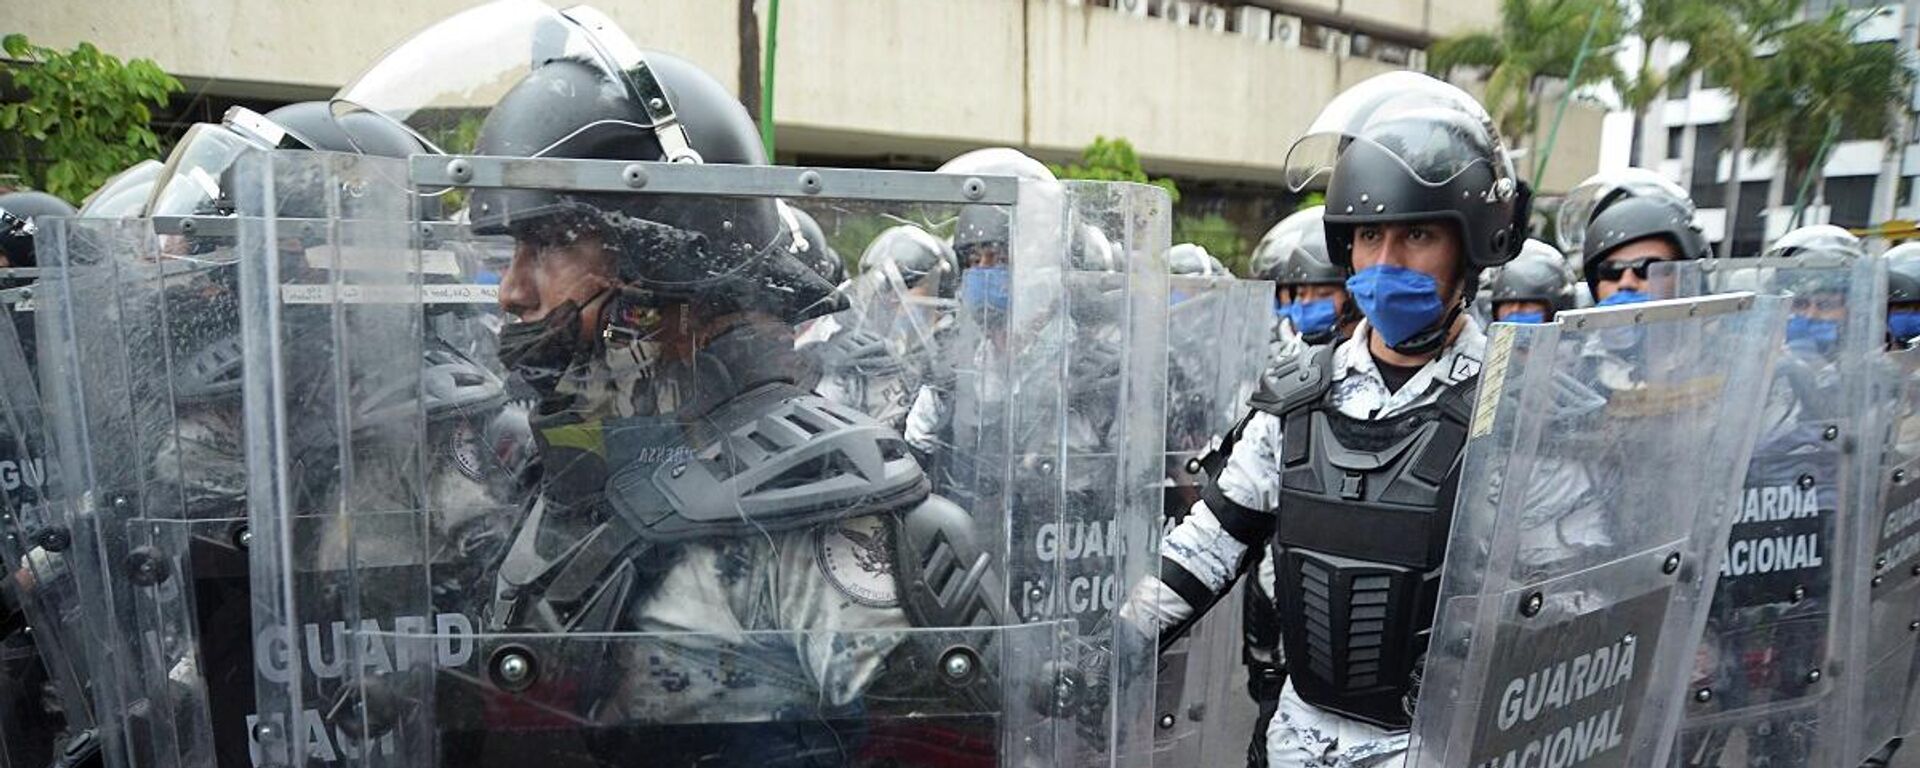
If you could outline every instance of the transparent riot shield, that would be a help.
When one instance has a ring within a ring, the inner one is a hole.
[[[1216,277],[1171,277],[1167,361],[1168,396],[1165,464],[1164,523],[1170,531],[1198,500],[1207,480],[1202,455],[1218,448],[1246,401],[1266,358],[1272,284]],[[1161,673],[1157,681],[1155,764],[1167,765],[1217,764],[1242,759],[1258,710],[1245,692],[1241,647],[1241,590],[1254,588],[1245,583],[1221,600],[1225,607],[1213,611],[1161,654]]]
[[[904,430],[917,396],[935,381],[942,337],[951,336],[956,300],[938,293],[939,279],[922,279],[913,285],[895,264],[883,261],[850,281],[842,290],[848,308],[811,324],[796,342],[799,348],[808,350],[820,374],[818,393],[873,417],[898,431]],[[828,213],[835,216],[850,212],[833,207]]]
[[[1869,516],[1874,526],[1873,576],[1869,577],[1870,600],[1866,622],[1864,670],[1860,678],[1859,743],[1856,751],[1863,759],[1898,739],[1907,739],[1914,733],[1916,636],[1920,634],[1920,348],[1887,353],[1879,369],[1881,384],[1873,400],[1888,407],[1878,478],[1879,502],[1877,513]]]
[[[265,155],[242,169],[241,211],[248,374],[260,712],[252,732],[261,761],[289,765],[625,765],[629,764],[984,765],[1111,764],[1148,753],[1151,643],[1116,642],[1099,613],[1154,562],[1164,370],[1165,283],[1145,256],[1140,271],[1082,287],[1064,276],[1066,232],[1092,219],[1140,254],[1165,248],[1168,202],[1160,192],[1129,185],[1061,185],[904,173],[421,156],[409,163],[327,155]],[[1000,266],[957,317],[965,364],[998,377],[951,388],[941,456],[964,482],[933,483],[897,431],[813,391],[793,326],[842,309],[830,287],[788,256],[771,202],[803,195],[831,243],[904,220],[941,232],[984,212],[1012,223],[978,263]],[[470,379],[443,374],[423,317],[442,253],[477,253],[507,276],[498,366],[525,400],[448,398]],[[598,308],[591,343],[555,360],[522,333],[565,334],[578,315],[553,322],[520,291],[539,283],[525,257],[589,260],[614,280],[579,304]],[[298,252],[271,200],[292,176],[338,198]],[[435,228],[414,220],[424,199],[458,201],[460,226]],[[1083,392],[1064,386],[1085,365],[1107,372]]]
[[[1780,299],[1743,294],[1567,312],[1545,325],[1494,324],[1467,443],[1432,635],[1427,644],[1408,765],[1661,765],[1671,746],[1739,482],[1757,428],[1754,421],[1786,312]],[[1366,622],[1358,613],[1337,620]]]
[[[1680,765],[1746,765],[1763,755],[1776,766],[1857,764],[1866,757],[1858,743],[1865,733],[1862,717],[1880,703],[1862,697],[1868,685],[1870,602],[1898,584],[1873,552],[1878,542],[1878,455],[1882,441],[1874,373],[1884,341],[1884,281],[1872,260],[1815,253],[1798,257],[1707,261],[1675,266],[1654,274],[1655,289],[1677,293],[1746,290],[1789,297],[1790,309],[1784,339],[1763,406],[1745,416],[1760,428],[1722,556],[1719,577],[1685,703],[1683,726],[1673,760]]]
[[[92,716],[85,695],[88,680],[82,643],[85,632],[79,597],[66,555],[73,539],[58,509],[46,461],[47,448],[36,376],[13,323],[0,321],[0,531],[0,558],[4,558],[8,576],[0,586],[0,601],[4,601],[4,637],[0,637],[0,744],[0,766],[47,766],[69,749],[82,753],[90,747]],[[25,328],[31,333],[31,286],[21,286],[14,300],[4,301],[8,311],[26,319]]]
[[[55,225],[36,297],[43,391],[63,510],[73,543],[67,559],[82,598],[94,708],[108,765],[246,765],[240,721],[251,695],[244,618],[248,613],[245,536],[244,463],[240,435],[237,287],[231,237],[159,230],[152,219],[77,219]]]

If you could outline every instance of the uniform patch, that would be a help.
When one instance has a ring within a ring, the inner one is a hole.
[[[484,481],[483,470],[482,446],[479,434],[465,419],[456,420],[450,436],[449,452],[455,465],[461,473],[476,481]]]
[[[858,604],[874,607],[889,608],[899,606],[898,585],[894,578],[894,528],[885,517],[870,516],[844,520],[816,530],[817,558],[822,572],[832,586]]]

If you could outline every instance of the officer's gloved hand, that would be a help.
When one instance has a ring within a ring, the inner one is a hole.
[[[1129,622],[1104,619],[1089,634],[1067,638],[1061,657],[1043,666],[1043,675],[1033,683],[1033,705],[1040,711],[1052,717],[1073,719],[1082,737],[1102,744],[1106,737],[1109,704],[1118,696],[1131,696],[1137,686],[1151,685],[1152,676],[1125,668],[1154,653],[1157,643]]]

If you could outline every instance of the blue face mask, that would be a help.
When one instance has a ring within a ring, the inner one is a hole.
[[[1446,312],[1437,283],[1431,276],[1413,269],[1383,264],[1359,271],[1346,281],[1348,290],[1373,328],[1390,347],[1398,346],[1442,320]]]
[[[1499,321],[1503,322],[1521,324],[1540,324],[1546,322],[1544,313],[1532,311],[1511,312]]]
[[[1888,325],[1890,333],[1897,341],[1904,342],[1920,337],[1920,311],[1912,310],[1890,312],[1888,316]]]
[[[1328,332],[1333,329],[1336,321],[1335,305],[1333,299],[1320,299],[1293,303],[1286,308],[1286,314],[1296,331],[1304,335],[1314,335]]]
[[[973,267],[962,272],[961,299],[965,305],[978,309],[984,308],[1004,312],[1009,307],[1008,274],[1004,267]]]
[[[1598,302],[1597,306],[1603,307],[1646,302],[1652,300],[1651,296],[1632,290],[1621,290]]]
[[[1799,315],[1793,315],[1788,318],[1786,329],[1786,338],[1790,345],[1810,346],[1816,349],[1825,350],[1837,343],[1839,337],[1840,325],[1838,321],[1804,317]]]
[[[1288,309],[1288,305],[1283,303],[1279,299],[1275,299],[1273,303],[1273,311],[1276,318],[1280,318],[1289,317]]]

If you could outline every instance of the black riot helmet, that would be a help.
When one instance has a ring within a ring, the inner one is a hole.
[[[1274,281],[1279,288],[1306,285],[1344,285],[1347,275],[1345,269],[1333,263],[1328,253],[1325,234],[1324,206],[1313,206],[1290,215],[1274,226],[1263,238],[1256,251],[1253,273],[1256,278]]]
[[[400,44],[335,95],[334,110],[365,110],[407,127],[432,151],[519,158],[556,158],[764,166],[766,158],[759,131],[741,104],[714,78],[680,57],[641,49],[605,15],[585,5],[558,10],[539,2],[499,0],[451,16]],[[793,323],[834,310],[833,286],[789,250],[790,237],[772,199],[637,192],[475,187],[467,199],[467,214],[476,235],[507,234],[536,241],[595,234],[613,257],[620,283],[649,302],[684,302],[725,312],[728,307],[764,309]]]
[[[789,249],[790,236],[772,199],[484,188],[475,190],[468,211],[477,232],[539,238],[551,232],[597,231],[616,255],[620,280],[656,295],[724,306],[767,306],[777,299],[788,323],[830,312],[833,284]],[[566,57],[539,65],[505,95],[481,126],[475,152],[501,156],[722,163],[758,165],[766,162],[757,130],[742,106],[712,77],[679,58],[648,52],[644,70],[677,120],[671,128],[658,127],[657,118],[623,84],[633,71],[617,72],[592,57]],[[687,148],[681,151],[675,131],[684,131]]]
[[[883,231],[871,241],[860,257],[859,269],[862,274],[884,269],[890,264],[907,288],[915,288],[931,284],[933,295],[950,299],[956,290],[959,268],[956,257],[948,244],[920,227],[912,225],[899,225]]]
[[[1692,205],[1685,200],[1661,194],[1645,194],[1619,200],[1595,215],[1584,236],[1583,273],[1590,290],[1598,284],[1597,270],[1599,265],[1622,246],[1648,238],[1663,238],[1674,246],[1681,260],[1699,259],[1708,255],[1709,242],[1693,220]]]
[[[1620,201],[1642,196],[1662,196],[1684,203],[1691,213],[1693,204],[1686,191],[1657,172],[1646,168],[1630,167],[1621,169],[1602,171],[1590,176],[1564,195],[1555,216],[1557,239],[1562,251],[1570,254],[1583,253],[1586,232],[1594,217]]]
[[[1437,219],[1450,220],[1458,225],[1463,247],[1462,277],[1472,282],[1480,269],[1502,265],[1519,253],[1530,211],[1531,191],[1516,177],[1509,155],[1484,108],[1459,88],[1421,74],[1402,71],[1375,76],[1339,95],[1288,153],[1289,185],[1296,193],[1321,176],[1327,176],[1325,222],[1329,255],[1335,264],[1350,269],[1354,226],[1365,223],[1396,223]]]
[[[1490,301],[1495,304],[1522,301],[1546,303],[1549,311],[1546,319],[1550,321],[1554,313],[1573,308],[1575,300],[1573,278],[1563,256],[1550,245],[1535,239],[1530,239],[1525,242],[1521,253],[1512,261],[1496,270],[1488,285]]]
[[[0,195],[0,255],[4,255],[8,266],[19,268],[33,267],[37,264],[34,247],[34,238],[39,229],[32,219],[36,217],[72,217],[77,209],[58,197],[43,192],[27,190]]]
[[[1459,88],[1419,73],[1401,71],[1375,76],[1336,97],[1288,152],[1288,185],[1296,194],[1324,175],[1327,179],[1324,227],[1330,260],[1350,273],[1356,226],[1439,220],[1454,223],[1462,243],[1455,276],[1457,297],[1441,316],[1392,346],[1403,353],[1422,354],[1436,350],[1448,340],[1453,323],[1477,291],[1479,271],[1506,263],[1519,252],[1530,216],[1531,190],[1517,178],[1511,159],[1486,109]]]

